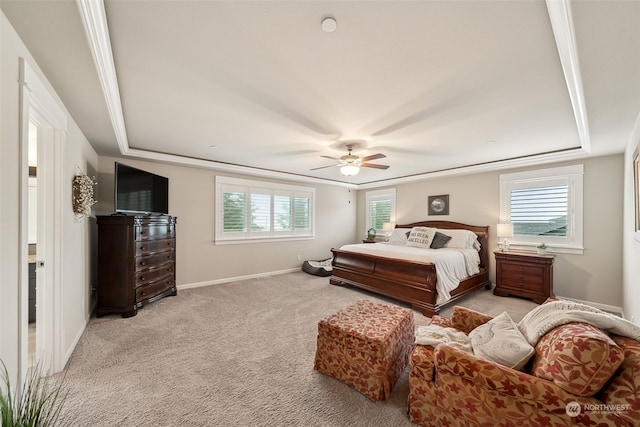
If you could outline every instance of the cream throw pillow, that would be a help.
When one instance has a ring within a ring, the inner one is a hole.
[[[436,228],[424,227],[413,227],[408,237],[407,246],[423,248],[429,249],[436,232]]]
[[[462,249],[473,248],[476,246],[477,239],[477,235],[473,232],[469,230],[458,229],[454,229],[450,230],[439,230],[452,238],[446,243],[445,247],[450,248],[458,248]]]
[[[408,234],[410,234],[411,228],[395,228],[392,233],[389,239],[389,243],[395,245],[406,245],[408,238]]]
[[[472,347],[475,355],[514,369],[521,370],[527,363],[534,353],[534,349],[527,341],[506,311],[488,322],[472,330],[469,335]]]

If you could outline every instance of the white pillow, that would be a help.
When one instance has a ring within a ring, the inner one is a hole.
[[[388,242],[389,244],[400,245],[406,245],[408,239],[408,235],[412,229],[408,228],[395,228],[392,232]]]
[[[472,330],[469,334],[473,351],[475,355],[514,369],[521,370],[534,354],[534,348],[530,345],[506,311],[488,322]]]
[[[467,249],[474,248],[477,241],[477,235],[473,232],[469,230],[456,229],[454,230],[439,230],[443,233],[451,237],[451,238],[444,247],[451,248]]]
[[[409,246],[429,249],[435,235],[436,228],[426,227],[413,227],[408,237],[406,245]]]

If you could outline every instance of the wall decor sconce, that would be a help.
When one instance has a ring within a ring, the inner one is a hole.
[[[91,215],[92,206],[98,202],[93,198],[94,192],[94,186],[98,184],[94,177],[90,177],[84,173],[79,175],[74,176],[72,183],[72,201],[73,211],[76,216],[76,219],[81,219]]]

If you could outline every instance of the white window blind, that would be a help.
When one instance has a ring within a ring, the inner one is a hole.
[[[294,186],[225,177],[216,177],[215,243],[238,243],[262,240],[267,241],[275,239],[284,240],[302,238],[309,238],[314,236],[314,206],[315,188]]]
[[[274,231],[281,232],[291,231],[293,228],[292,205],[292,196],[281,195],[274,195]]]
[[[268,191],[262,190],[266,193],[259,192],[250,194],[251,200],[250,213],[251,211],[251,232],[264,232],[270,230],[271,218],[271,196]]]
[[[311,231],[311,200],[306,197],[294,197],[294,226],[296,230],[303,231]]]
[[[379,235],[383,232],[383,225],[386,221],[391,223],[395,222],[396,198],[396,192],[395,188],[382,190],[370,191],[366,193],[367,218],[366,219],[366,231],[373,227]]]
[[[510,240],[512,245],[530,246],[543,243],[560,252],[582,253],[582,189],[583,165],[572,166],[500,175],[501,195],[501,223],[513,223],[514,236]]]
[[[511,190],[511,211],[510,220],[513,225],[515,235],[530,236],[552,236],[567,237],[569,206],[569,189],[567,185],[555,185],[516,189]]]

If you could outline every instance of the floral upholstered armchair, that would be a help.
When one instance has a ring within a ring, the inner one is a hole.
[[[408,410],[411,422],[425,426],[566,426],[573,425],[638,426],[640,418],[640,342],[627,337],[610,335],[586,323],[571,322],[554,328],[541,337],[521,370],[508,367],[446,343],[441,343],[435,346],[416,345],[410,359]],[[450,319],[434,316],[431,324],[453,329],[471,335],[475,329],[493,320],[489,316],[461,307],[454,307]]]

